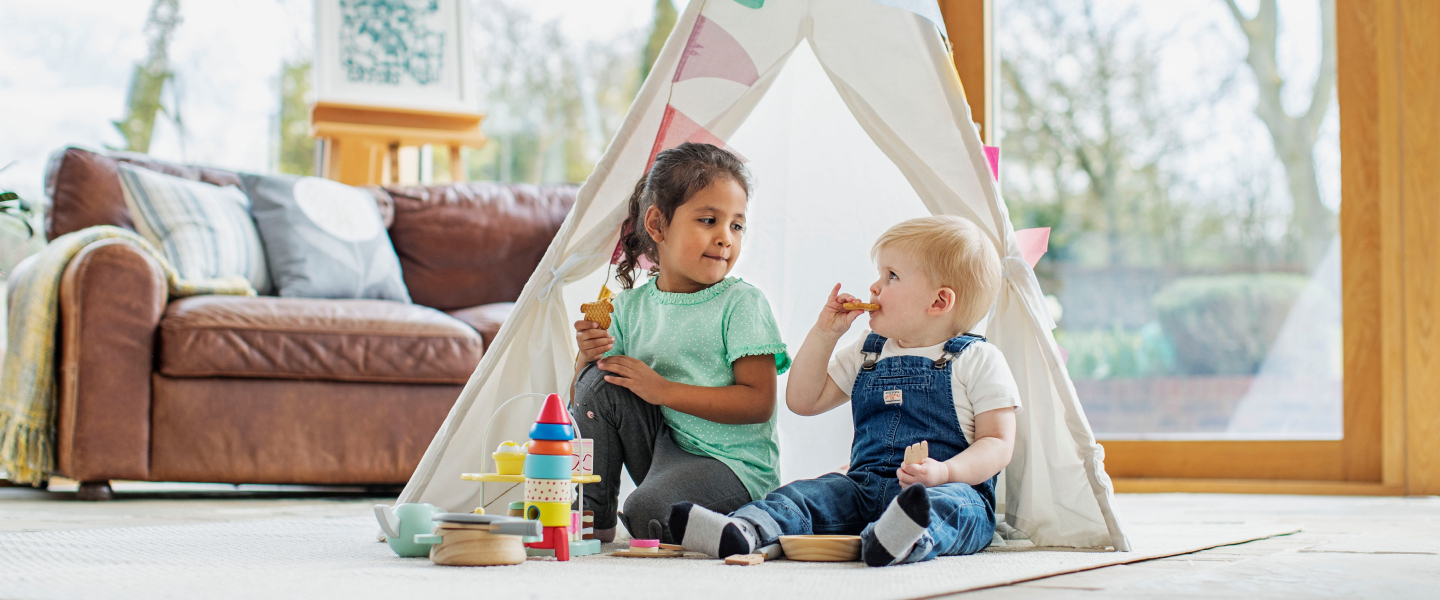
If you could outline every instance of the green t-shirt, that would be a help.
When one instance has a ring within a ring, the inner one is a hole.
[[[651,280],[637,289],[624,291],[615,298],[610,333],[615,339],[615,347],[604,356],[623,355],[642,361],[667,380],[695,386],[716,387],[735,385],[733,361],[745,356],[774,354],[778,374],[786,372],[791,362],[765,295],[757,288],[732,276],[704,290],[689,295],[659,291]],[[730,467],[757,501],[779,486],[776,414],[764,423],[744,425],[721,424],[668,408],[661,409],[678,447],[693,454],[714,457]]]

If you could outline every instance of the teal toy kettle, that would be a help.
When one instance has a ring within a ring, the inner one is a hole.
[[[393,507],[383,504],[374,505],[376,517],[391,549],[400,557],[428,557],[432,543],[416,543],[416,536],[428,536],[434,532],[434,516],[446,511],[427,503],[406,503]]]

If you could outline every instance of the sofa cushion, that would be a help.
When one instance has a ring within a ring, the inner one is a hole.
[[[240,184],[239,174],[221,169],[183,165],[162,161],[144,154],[116,151],[103,154],[76,147],[65,147],[51,154],[47,165],[45,179],[46,193],[51,205],[45,210],[46,236],[51,240],[68,233],[96,225],[111,225],[134,230],[133,221],[126,206],[117,172],[118,163],[125,162],[165,174],[220,186]],[[366,186],[374,193],[387,228],[393,220],[394,208],[390,197],[377,186]]]
[[[490,303],[515,301],[554,238],[575,200],[578,187],[571,185],[534,185],[487,182],[470,182],[436,186],[400,186],[387,188],[395,203],[395,219],[389,233],[400,260],[406,285],[413,302],[443,310],[456,310]]]
[[[47,166],[46,193],[51,203],[45,214],[47,238],[52,240],[61,235],[96,225],[110,225],[135,229],[126,205],[117,171],[118,163],[124,162],[169,175],[219,186],[240,184],[239,176],[231,171],[166,163],[143,154],[124,152],[102,154],[75,147],[67,147],[53,153]]]
[[[160,324],[160,373],[172,377],[235,377],[414,383],[462,384],[468,381],[483,354],[483,338],[469,326],[438,311],[414,305],[376,300],[324,300],[265,297],[198,296],[171,302]]]
[[[352,299],[374,299],[410,302],[400,270],[400,266],[371,191],[322,178],[290,175],[264,175],[242,174],[244,188],[265,246],[271,276],[281,297]]]
[[[269,293],[270,284],[264,248],[250,214],[250,204],[244,193],[235,186],[217,186],[167,175],[122,162],[119,168],[124,195],[137,231],[163,253],[182,278],[202,280],[239,276],[245,278],[259,294]]]
[[[511,302],[503,302],[484,305],[446,312],[449,315],[471,326],[482,336],[486,349],[490,347],[504,322],[513,311],[515,304]]]

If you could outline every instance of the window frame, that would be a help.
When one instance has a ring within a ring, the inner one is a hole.
[[[1408,493],[1406,456],[1424,448],[1406,447],[1406,419],[1415,417],[1414,401],[1406,396],[1407,373],[1421,367],[1404,351],[1411,346],[1440,349],[1440,333],[1428,328],[1418,344],[1406,318],[1405,273],[1405,239],[1401,210],[1398,165],[1404,149],[1399,135],[1400,55],[1408,53],[1420,62],[1436,55],[1433,42],[1420,39],[1440,28],[1414,32],[1414,50],[1396,42],[1400,37],[1400,10],[1440,14],[1421,0],[1341,0],[1337,2],[1337,68],[1340,127],[1342,198],[1340,217],[1344,341],[1343,436],[1340,440],[1211,441],[1099,440],[1106,452],[1106,468],[1119,492],[1203,492],[1386,495]],[[998,118],[995,0],[938,0],[949,36],[957,74],[968,86],[966,97],[987,145]],[[1440,432],[1440,410],[1431,401],[1424,410],[1433,432]],[[1422,300],[1433,310],[1440,291],[1433,290]],[[1440,489],[1440,467],[1429,479]],[[1429,389],[1440,389],[1440,375],[1435,375]],[[1438,108],[1440,101],[1416,98]]]

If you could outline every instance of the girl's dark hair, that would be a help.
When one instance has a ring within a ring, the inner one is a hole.
[[[637,182],[629,202],[629,215],[621,235],[621,258],[616,278],[626,290],[632,288],[635,282],[634,271],[639,265],[641,255],[658,264],[655,245],[645,228],[644,219],[649,207],[654,206],[660,211],[663,225],[668,225],[678,207],[689,201],[694,195],[722,178],[730,178],[741,186],[748,200],[750,185],[747,169],[734,154],[710,144],[698,143],[685,143],[674,148],[658,153],[648,174]],[[658,267],[652,267],[651,276],[658,272]]]

